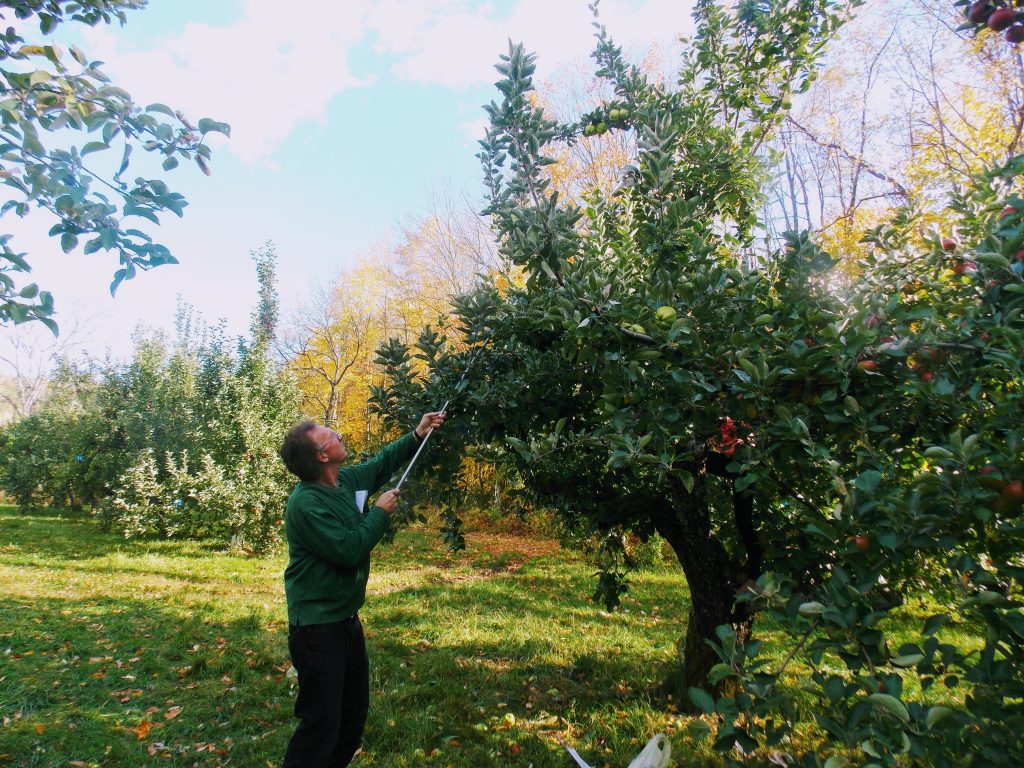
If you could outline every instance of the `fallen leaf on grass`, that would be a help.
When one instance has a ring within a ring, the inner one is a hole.
[[[165,720],[170,720],[176,718],[180,714],[182,710],[182,706],[173,706],[164,714]]]
[[[45,729],[44,725],[38,723],[35,727],[37,734],[41,735],[43,734]]]
[[[152,725],[148,720],[142,720],[136,728],[130,729],[137,735],[137,740],[141,741],[145,739]]]

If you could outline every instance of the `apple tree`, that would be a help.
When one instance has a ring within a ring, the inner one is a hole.
[[[0,179],[9,193],[0,206],[0,215],[26,216],[33,207],[45,210],[55,221],[49,232],[66,254],[81,245],[86,255],[99,251],[114,251],[120,261],[110,291],[139,271],[176,261],[166,246],[154,241],[144,228],[168,211],[180,217],[188,201],[159,178],[131,177],[133,151],[140,150],[158,155],[163,172],[171,171],[182,161],[191,161],[208,175],[211,152],[205,140],[209,132],[229,133],[229,125],[205,118],[193,124],[180,112],[160,103],[139,107],[126,92],[112,83],[99,66],[74,45],[68,52],[45,38],[62,23],[75,22],[91,25],[126,21],[127,11],[145,7],[148,0],[8,0],[0,3],[0,18],[10,15],[27,23],[37,23],[43,39],[29,42],[11,25],[0,36]],[[39,320],[56,332],[52,295],[33,284],[18,286],[12,273],[30,272],[29,256],[11,247],[11,234],[0,234],[0,323]],[[78,134],[89,140],[75,141]]]
[[[968,751],[984,755],[985,764],[1013,764],[1020,751],[1024,619],[1018,602],[1022,544],[1021,353],[1024,340],[1024,200],[1019,195],[1020,159],[985,174],[949,204],[957,230],[921,235],[920,212],[909,208],[871,235],[869,258],[853,285],[834,277],[833,260],[805,233],[790,233],[780,245],[759,243],[756,213],[766,170],[757,149],[786,111],[792,93],[813,78],[815,58],[850,8],[829,2],[738,5],[734,14],[704,1],[696,7],[697,31],[671,91],[646,82],[600,29],[595,58],[617,97],[573,124],[555,124],[531,104],[533,58],[514,45],[499,65],[501,101],[488,107],[492,124],[481,151],[492,216],[505,258],[527,275],[521,287],[484,283],[454,306],[468,352],[453,350],[435,330],[423,335],[413,354],[394,341],[380,352],[392,376],[376,394],[379,409],[394,422],[408,421],[412,410],[454,394],[453,431],[435,457],[439,470],[454,467],[459,442],[504,445],[530,492],[571,524],[596,532],[660,533],[678,557],[693,601],[670,684],[716,721],[715,746],[738,765],[765,755],[795,764],[841,766],[847,763],[952,765]],[[613,194],[592,196],[582,210],[559,201],[545,180],[546,146],[574,140],[597,120],[613,130],[635,130],[639,155]],[[791,638],[782,661],[765,658],[753,619],[765,611]],[[603,573],[598,590],[612,603],[623,590],[620,570]],[[798,750],[790,737],[800,722],[815,722],[815,742]],[[449,513],[449,538],[457,542],[457,516]],[[799,669],[799,697],[787,676]]]
[[[629,530],[646,537],[656,530],[670,543],[684,567],[694,602],[682,655],[682,682],[701,684],[715,659],[705,642],[720,624],[746,624],[745,610],[734,609],[735,590],[760,573],[770,555],[755,527],[755,494],[786,497],[782,487],[792,476],[787,456],[762,472],[737,461],[737,446],[760,455],[768,448],[750,437],[766,400],[754,394],[763,379],[791,394],[803,384],[765,366],[766,340],[773,337],[784,311],[799,313],[786,323],[784,355],[824,355],[802,341],[824,333],[843,305],[813,281],[829,260],[801,240],[788,260],[760,271],[745,269],[756,223],[756,205],[765,171],[755,151],[786,110],[793,89],[806,87],[823,42],[841,24],[847,5],[826,1],[767,8],[747,3],[735,18],[710,2],[698,4],[699,33],[680,73],[678,89],[667,92],[630,67],[602,30],[596,54],[600,75],[614,82],[617,98],[571,125],[556,125],[531,104],[533,57],[514,45],[500,63],[502,102],[489,106],[492,125],[481,151],[493,218],[506,260],[527,272],[526,285],[503,292],[486,284],[456,305],[469,343],[487,347],[458,356],[439,337],[422,339],[419,354],[432,371],[426,387],[450,388],[473,353],[479,355],[459,397],[474,440],[508,443],[532,492],[597,531]],[[636,130],[640,156],[626,174],[630,185],[579,210],[547,192],[545,144],[572,141],[597,121],[616,130]],[[393,343],[381,357],[392,369],[392,390],[377,397],[386,412],[412,400],[419,384],[403,349]],[[613,600],[622,587],[612,570],[602,580],[603,592]]]

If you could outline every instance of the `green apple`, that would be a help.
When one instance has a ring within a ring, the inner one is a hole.
[[[675,321],[677,317],[677,312],[673,307],[666,305],[658,308],[655,313],[657,323],[661,326],[667,328],[671,326]]]

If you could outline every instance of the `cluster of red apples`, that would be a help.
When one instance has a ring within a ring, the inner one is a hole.
[[[973,24],[986,27],[996,33],[1003,32],[1006,40],[1014,45],[1024,42],[1024,14],[1019,7],[1019,0],[1012,0],[1012,2],[1004,2],[988,0],[978,0],[967,7],[967,18]]]

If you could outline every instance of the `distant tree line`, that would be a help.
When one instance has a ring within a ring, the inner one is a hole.
[[[292,483],[276,454],[281,435],[299,416],[299,394],[291,377],[271,363],[268,351],[278,317],[274,284],[275,253],[270,244],[253,253],[261,286],[249,338],[231,341],[220,328],[199,324],[189,309],[180,309],[175,340],[158,333],[139,334],[131,360],[126,363],[61,363],[54,373],[44,399],[31,416],[7,425],[0,434],[0,486],[20,506],[46,505],[91,510],[106,528],[131,536],[205,537],[257,551],[267,550],[279,539],[281,510]]]

